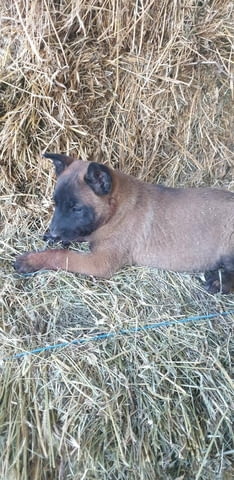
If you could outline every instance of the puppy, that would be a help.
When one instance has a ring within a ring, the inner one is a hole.
[[[205,286],[210,292],[214,293],[220,290],[220,276],[218,270],[222,268],[222,293],[229,293],[234,286],[234,193],[217,189],[205,188],[170,188],[143,182],[133,177],[114,170],[100,163],[77,160],[64,155],[47,153],[43,156],[51,159],[55,167],[57,182],[54,193],[55,210],[46,239],[53,242],[61,241],[67,246],[72,242],[88,241],[90,245],[90,253],[79,253],[66,249],[51,249],[34,253],[30,252],[16,258],[15,267],[19,273],[33,272],[42,269],[64,270],[76,273],[108,278],[126,264],[148,266],[179,272],[205,272],[206,282]]]

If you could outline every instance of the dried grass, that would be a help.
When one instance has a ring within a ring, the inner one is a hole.
[[[1,124],[0,128],[1,174],[1,350],[3,357],[21,351],[86,335],[136,326],[160,320],[234,308],[234,296],[213,297],[204,292],[196,278],[142,268],[126,268],[111,280],[100,281],[64,273],[49,272],[26,278],[19,277],[12,271],[12,261],[17,253],[42,247],[40,237],[48,224],[51,212],[50,201],[54,180],[51,165],[40,157],[43,150],[68,152],[84,159],[101,148],[106,163],[147,180],[164,182],[169,185],[220,185],[234,190],[233,155],[233,5],[232,0],[173,0],[148,0],[127,2],[122,0],[1,0]],[[1,478],[5,480],[48,480],[53,479],[122,480],[231,480],[233,473],[233,434],[231,422],[231,408],[233,404],[233,386],[231,382],[231,333],[232,315],[199,324],[173,327],[155,332],[94,343],[2,364],[1,401],[0,414]]]

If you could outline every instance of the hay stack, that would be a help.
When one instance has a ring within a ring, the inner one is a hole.
[[[210,297],[191,276],[152,271],[144,268],[127,268],[109,281],[100,281],[64,273],[49,272],[27,278],[15,275],[11,265],[16,253],[44,247],[40,237],[48,224],[51,213],[50,199],[54,182],[51,165],[40,157],[43,150],[66,152],[84,159],[101,148],[104,162],[144,179],[163,182],[168,185],[220,185],[234,190],[233,169],[233,76],[232,72],[233,18],[233,2],[229,0],[173,1],[67,0],[2,0],[1,7],[1,186],[1,349],[3,357],[21,351],[100,332],[111,331],[166,319],[234,308],[234,297]],[[124,480],[154,479],[159,480],[230,480],[233,473],[231,459],[233,451],[230,407],[233,396],[230,374],[230,352],[232,315],[227,318],[192,326],[179,326],[149,334],[106,341],[4,363],[2,367],[1,440],[1,478],[5,480],[47,480],[51,479]]]

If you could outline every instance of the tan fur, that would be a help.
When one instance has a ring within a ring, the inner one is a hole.
[[[59,177],[58,182],[63,182],[65,178],[73,178],[83,202],[92,205],[100,218],[100,227],[85,240],[90,242],[91,252],[87,254],[77,253],[71,250],[47,250],[43,252],[31,253],[18,257],[15,268],[22,273],[43,269],[62,269],[73,272],[102,277],[109,277],[124,265],[142,265],[180,272],[200,272],[217,268],[222,258],[227,256],[234,257],[234,194],[226,191],[207,188],[168,189],[163,187],[142,182],[133,177],[111,170],[113,185],[111,193],[100,197],[95,194],[84,181],[84,176],[90,162],[73,161]]]

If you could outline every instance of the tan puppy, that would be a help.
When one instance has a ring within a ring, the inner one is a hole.
[[[111,169],[101,163],[80,161],[63,155],[46,153],[44,157],[52,159],[58,179],[54,194],[55,210],[46,239],[52,241],[62,241],[66,246],[73,241],[88,241],[90,245],[90,253],[79,253],[66,249],[49,249],[41,252],[29,253],[17,257],[15,267],[18,272],[26,273],[44,269],[62,269],[72,272],[101,277],[109,277],[124,265],[142,265],[180,272],[207,272],[206,288],[211,292],[219,291],[220,287],[218,269],[223,269],[222,290],[226,294],[234,285],[234,194],[228,191],[206,188],[194,188],[176,189],[145,183],[133,177]]]

